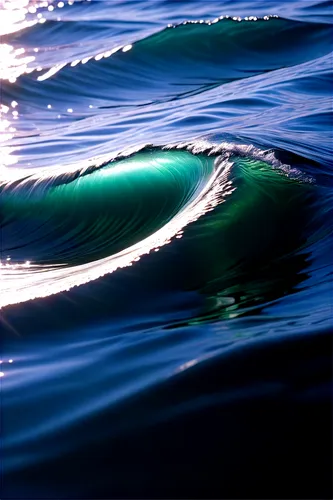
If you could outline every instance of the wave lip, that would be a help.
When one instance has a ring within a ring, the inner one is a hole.
[[[142,256],[170,242],[173,237],[180,236],[183,228],[222,201],[223,194],[231,194],[227,176],[232,164],[226,159],[222,161],[183,151],[158,151],[153,152],[145,151],[121,160],[111,161],[90,171],[71,173],[68,178],[62,173],[58,176],[34,176],[2,185],[2,215],[3,251],[11,260],[1,264],[1,307],[11,304],[67,290],[137,261]],[[40,259],[28,254],[34,250]],[[15,259],[13,255],[22,256]]]

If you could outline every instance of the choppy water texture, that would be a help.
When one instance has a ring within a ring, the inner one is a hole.
[[[286,2],[136,0],[66,1],[0,0],[1,153],[0,188],[1,259],[0,270],[1,347],[1,499],[76,498],[331,498],[332,204],[332,3],[313,0]]]

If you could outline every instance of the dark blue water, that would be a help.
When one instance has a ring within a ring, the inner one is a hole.
[[[324,1],[234,1],[118,0],[66,1],[0,0],[0,164],[0,186],[1,462],[1,499],[218,498],[332,498],[332,207],[332,3]]]

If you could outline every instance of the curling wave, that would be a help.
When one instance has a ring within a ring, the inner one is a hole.
[[[224,201],[228,201],[229,213],[224,222],[226,230],[244,216],[261,192],[264,183],[264,197],[260,202],[265,210],[271,210],[268,201],[282,191],[287,198],[283,210],[294,209],[295,201],[311,188],[311,179],[302,175],[299,171],[281,163],[271,151],[262,151],[254,147],[225,143],[219,145],[206,142],[178,143],[161,147],[146,146],[118,154],[113,158],[89,167],[52,172],[38,172],[25,177],[3,181],[1,187],[1,229],[2,233],[1,306],[7,305],[56,293],[90,281],[139,260],[142,255],[158,249],[183,233],[185,227]],[[256,226],[256,219],[250,222]]]

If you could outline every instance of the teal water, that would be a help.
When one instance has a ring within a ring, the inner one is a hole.
[[[1,2],[0,225],[1,413],[1,499],[116,498],[331,498],[332,442],[331,414],[332,362],[332,5],[328,2],[172,1],[112,1],[32,2]]]

